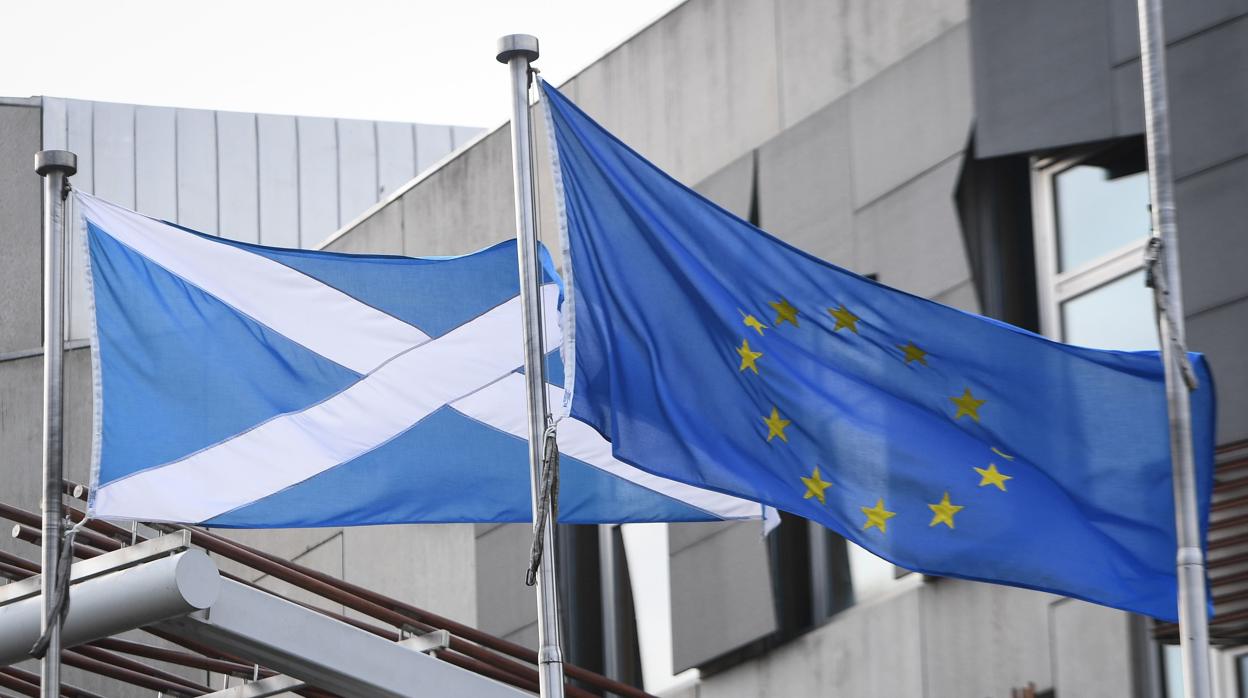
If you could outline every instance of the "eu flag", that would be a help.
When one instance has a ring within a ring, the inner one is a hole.
[[[570,267],[573,343],[566,343],[571,415],[593,426],[610,441],[616,457],[657,475],[759,501],[820,523],[884,558],[915,571],[1044,590],[1169,620],[1177,618],[1176,535],[1162,362],[1156,352],[1104,351],[1065,345],[1005,324],[897,291],[807,255],[726,212],[669,177],[608,133],[550,86],[542,86],[556,149],[556,189]],[[1204,357],[1191,355],[1201,386],[1192,399],[1201,519],[1207,521],[1212,478],[1214,397]]]

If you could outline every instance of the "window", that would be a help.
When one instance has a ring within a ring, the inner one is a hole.
[[[1215,646],[1211,653],[1211,662],[1213,693],[1214,698],[1248,698],[1248,647],[1223,648]],[[1163,677],[1162,686],[1164,698],[1183,698],[1184,692],[1181,653],[1180,647],[1174,643],[1161,646],[1161,659]]]
[[[1042,333],[1073,344],[1108,349],[1156,349],[1157,341],[1151,291],[1144,286],[1143,257],[1150,230],[1149,197],[1144,146],[1137,138],[1105,146],[1033,160],[1032,178],[1038,295]]]

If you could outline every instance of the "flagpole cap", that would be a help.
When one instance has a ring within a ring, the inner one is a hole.
[[[61,170],[67,176],[73,176],[77,170],[77,157],[73,152],[62,150],[42,150],[35,154],[35,171],[41,176],[45,176],[54,171]]]
[[[524,34],[514,34],[501,37],[497,44],[498,48],[497,59],[500,63],[509,63],[513,57],[519,55],[524,57],[530,62],[537,60],[539,56],[539,45],[538,40],[535,36]]]

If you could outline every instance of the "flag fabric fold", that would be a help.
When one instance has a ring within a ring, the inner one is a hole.
[[[94,517],[191,523],[224,527],[291,527],[433,522],[527,522],[531,520],[521,317],[514,240],[459,258],[430,258],[354,255],[263,247],[195,233],[75,192],[85,231],[92,304],[96,410],[90,513]],[[683,521],[760,518],[759,504],[654,476],[612,458],[609,444],[588,426],[570,418],[561,424],[560,521],[575,523]],[[548,390],[554,405],[563,399],[557,312],[561,283],[547,257],[542,292],[547,309]]]
[[[1156,352],[1103,351],[1064,345],[1023,330],[895,290],[814,258],[744,222],[670,178],[602,128],[551,86],[542,83],[567,256],[575,341],[568,346],[570,414],[603,434],[618,459],[663,477],[762,502],[820,523],[882,557],[910,570],[1050,591],[1168,620],[1177,618],[1176,541],[1163,366]],[[1202,521],[1207,521],[1212,481],[1214,403],[1211,377],[1202,355],[1191,355],[1201,386],[1191,397]]]

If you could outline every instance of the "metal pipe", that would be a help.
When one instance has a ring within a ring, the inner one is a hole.
[[[1185,335],[1169,123],[1164,31],[1161,0],[1138,0],[1145,119],[1153,235],[1160,240],[1164,287],[1160,288],[1159,334],[1165,369],[1165,381],[1168,406],[1177,539],[1176,571],[1179,583],[1180,642],[1186,697],[1191,698],[1210,698],[1212,690],[1204,561],[1197,501],[1189,391],[1183,372]]]
[[[0,668],[0,686],[19,692],[21,695],[34,697],[39,695],[39,677],[25,672],[17,673],[21,670],[9,668]]]
[[[178,554],[73,584],[73,601],[63,627],[63,639],[67,646],[83,643],[209,607],[216,599],[220,583],[216,565],[201,551],[192,549]],[[39,633],[41,598],[29,597],[0,607],[0,666],[28,659],[27,653]]]
[[[109,678],[165,694],[188,696],[200,695],[202,691],[189,689],[181,684],[128,668],[118,666],[71,651],[67,651],[64,658],[67,665]]]
[[[602,620],[603,669],[607,677],[618,680],[620,676],[620,660],[618,608],[620,595],[618,585],[618,570],[615,541],[618,526],[614,524],[603,524],[598,526]]]
[[[421,630],[446,629],[452,633],[450,648],[514,676],[518,682],[534,682],[538,680],[537,671],[498,655],[494,651],[534,664],[538,657],[533,650],[315,570],[201,529],[160,524],[155,526],[160,531],[190,530],[194,544],[212,553],[234,561],[397,627],[410,626]],[[596,687],[627,698],[654,698],[644,691],[577,666],[564,664],[567,675]],[[93,541],[107,551],[124,547],[111,536],[129,535],[128,531],[104,520],[90,520],[80,534],[90,531],[98,537]],[[144,629],[149,633],[204,655],[232,660],[237,658],[150,626]],[[316,609],[322,613],[395,641],[398,636],[358,620]],[[0,516],[16,521],[38,520],[32,513],[0,503]],[[41,539],[37,529],[21,525],[14,533],[20,539],[37,545]],[[74,542],[75,555],[88,558],[99,555],[102,551]],[[66,506],[71,520],[80,521],[83,513],[72,506]],[[585,692],[571,685],[566,687],[569,696],[590,696]],[[227,573],[222,573],[222,578],[244,581]]]
[[[212,692],[211,688],[194,682],[182,677],[128,658],[124,656],[88,644],[76,647],[72,652],[67,652],[67,657],[72,654],[100,662],[106,665],[145,675],[167,683],[181,686],[180,692],[192,695],[198,695]],[[74,665],[68,658],[65,663]]]
[[[42,545],[43,537],[42,532],[36,528],[22,524],[15,524],[12,530],[13,537],[33,545]],[[72,554],[79,558],[88,559],[103,555],[106,551],[78,542],[74,542]]]
[[[43,150],[35,155],[35,170],[43,179],[43,429],[42,460],[43,474],[42,519],[43,538],[42,567],[47,573],[43,579],[40,630],[49,640],[41,664],[41,693],[44,698],[60,698],[60,661],[61,639],[60,620],[53,606],[59,581],[56,573],[62,532],[61,489],[63,469],[63,360],[65,299],[64,208],[67,178],[76,172],[76,156],[71,152],[59,150]]]
[[[104,638],[93,642],[89,646],[120,653],[192,668],[245,678],[251,678],[254,673],[254,665],[211,658],[194,654],[117,638]],[[258,677],[263,678],[275,675],[273,671],[261,668]]]
[[[410,624],[423,624],[422,629],[435,628],[449,630],[453,635],[451,648],[478,658],[469,648],[481,651],[465,640],[529,663],[537,664],[537,653],[531,649],[489,634],[453,620],[383,595],[366,588],[231,540],[201,529],[191,528],[193,542],[211,552],[269,574],[301,588],[319,594],[348,606],[351,604],[310,586],[300,578],[307,578],[340,590],[344,593],[406,616]],[[629,698],[655,698],[642,690],[572,664],[565,664],[564,669],[568,677],[583,681],[595,687]],[[88,525],[112,526],[106,522],[93,522]],[[177,527],[162,525],[157,528],[173,530]],[[368,613],[375,618],[392,622],[387,618]],[[502,657],[486,654],[498,661],[505,661]],[[272,564],[262,566],[257,557]],[[70,508],[71,517],[77,516],[75,510]],[[526,675],[535,675],[530,668]]]
[[[36,692],[28,695],[38,695],[39,678],[36,674],[11,667],[0,670],[8,674],[28,683],[35,688]],[[62,695],[66,698],[106,698],[99,694],[69,685],[62,684]]]
[[[464,640],[526,662],[537,664],[537,653],[531,649],[492,635],[440,615],[383,595],[369,589],[196,527],[165,524],[152,524],[155,529],[165,531],[190,530],[195,544],[211,552],[274,576],[302,589],[331,598],[321,591],[309,587],[299,578],[307,578],[408,617],[408,623],[423,630],[445,629],[453,633],[451,648],[481,659],[480,650]],[[650,693],[576,665],[564,663],[565,676],[627,698],[654,698]],[[106,521],[92,519],[84,530],[90,530],[110,539],[114,536],[129,536],[129,532]],[[18,522],[25,512],[0,503],[0,515]],[[79,484],[67,483],[67,488],[72,490],[74,498],[86,501],[87,489]],[[80,521],[83,513],[70,505],[67,509],[71,521]],[[282,577],[283,570],[297,572],[296,578]],[[272,563],[272,567],[261,567],[256,558]],[[501,657],[487,653],[495,661],[507,661]],[[516,673],[523,676],[534,675],[529,669],[527,674]],[[337,599],[336,603],[350,604]],[[512,667],[519,667],[513,663],[507,663]]]
[[[544,521],[537,521],[541,507],[545,434],[550,418],[547,403],[538,245],[536,226],[529,103],[530,63],[539,57],[538,39],[530,35],[514,34],[499,38],[497,59],[509,67],[512,86],[512,112],[511,129],[520,288],[525,330],[525,374],[528,391],[529,447],[531,498],[535,532],[541,531],[541,544],[545,554],[537,574],[536,589],[538,608],[538,663],[542,698],[562,698],[564,694],[563,658],[560,639],[560,619],[555,569],[554,520],[549,507]]]

